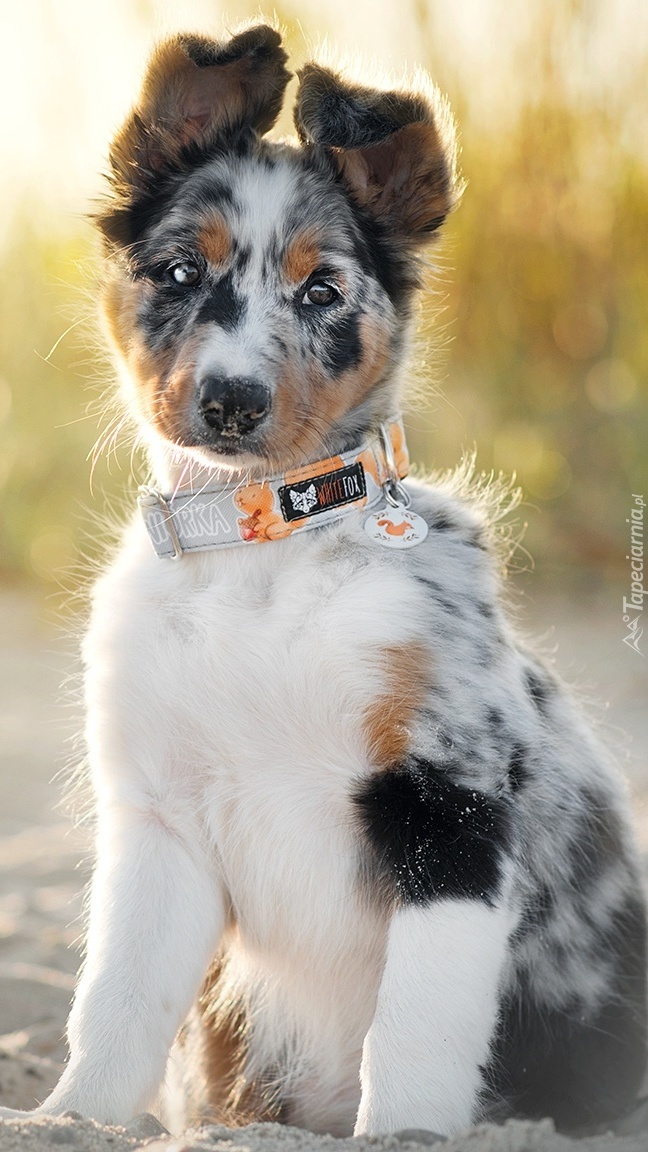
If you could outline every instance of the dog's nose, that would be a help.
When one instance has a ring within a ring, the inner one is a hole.
[[[222,377],[209,375],[201,380],[199,390],[199,404],[203,418],[210,428],[223,437],[238,438],[256,429],[269,412],[271,401],[269,389],[263,384],[255,379],[242,377]]]

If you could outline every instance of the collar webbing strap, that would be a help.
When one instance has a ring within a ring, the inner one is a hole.
[[[385,446],[380,436],[372,438],[356,449],[253,483],[224,485],[216,488],[165,495],[150,487],[141,488],[138,501],[145,525],[157,555],[162,558],[177,559],[184,553],[277,540],[340,519],[352,509],[375,506],[383,496],[383,485],[407,475],[409,462],[402,421],[396,418],[383,427],[388,437]]]

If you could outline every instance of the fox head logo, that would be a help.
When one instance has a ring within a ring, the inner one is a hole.
[[[302,494],[293,490],[290,493],[290,498],[294,509],[302,512],[306,515],[317,503],[317,492],[314,484],[311,484]]]

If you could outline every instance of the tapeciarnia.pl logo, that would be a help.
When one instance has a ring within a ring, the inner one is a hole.
[[[642,495],[633,494],[634,505],[626,521],[630,526],[630,551],[625,558],[630,561],[631,575],[631,595],[623,598],[623,621],[627,628],[627,633],[623,638],[623,642],[636,650],[639,654],[644,655],[639,646],[639,642],[643,634],[642,616],[644,608],[643,599],[647,592],[643,585],[644,571],[644,516],[645,502]]]

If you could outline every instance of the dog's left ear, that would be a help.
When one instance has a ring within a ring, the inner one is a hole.
[[[349,192],[359,205],[402,241],[415,246],[425,243],[440,226],[461,196],[462,187],[456,171],[457,150],[454,123],[447,102],[430,84],[424,94],[370,89],[351,84],[325,67],[310,62],[299,73],[300,83],[294,112],[295,124],[302,144],[320,146],[328,152]]]

